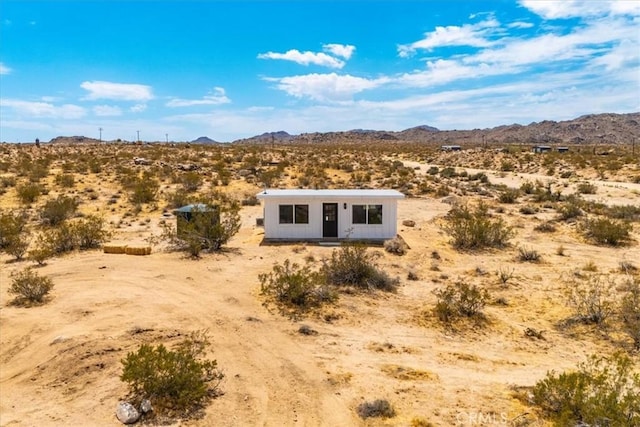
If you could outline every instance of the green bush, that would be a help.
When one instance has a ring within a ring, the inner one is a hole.
[[[223,375],[218,368],[216,360],[203,359],[209,343],[207,336],[204,332],[196,332],[191,334],[176,346],[175,350],[169,350],[162,344],[155,346],[144,344],[140,346],[136,352],[129,352],[122,361],[123,371],[120,380],[128,384],[131,393],[136,400],[149,399],[152,403],[155,411],[174,410],[187,412],[204,404],[208,398],[215,396],[219,392],[218,387]]]
[[[580,228],[584,236],[588,239],[593,241],[598,244],[614,246],[619,246],[627,243],[630,239],[630,233],[632,229],[631,224],[624,222],[602,218],[598,218],[596,219],[588,219],[582,223]]]
[[[55,178],[55,183],[60,186],[66,188],[72,188],[75,184],[75,179],[73,174],[58,174]]]
[[[399,283],[399,279],[392,279],[383,271],[378,268],[373,259],[373,255],[368,252],[365,246],[354,244],[346,244],[339,249],[333,251],[330,259],[324,261],[320,272],[326,277],[327,283],[335,285],[348,285],[361,288],[374,289],[379,289],[389,291],[394,291]]]
[[[434,308],[434,313],[442,322],[449,323],[457,317],[482,317],[482,311],[491,297],[488,291],[475,285],[470,285],[464,282],[458,282],[454,285],[449,285],[443,289],[437,289],[433,291],[438,299]]]
[[[36,304],[44,303],[44,299],[54,286],[52,280],[47,277],[39,275],[29,267],[19,272],[12,274],[12,282],[9,289],[9,293],[17,295],[13,303],[17,305]]]
[[[596,194],[597,190],[597,186],[596,185],[589,182],[582,182],[577,185],[577,192],[581,194]]]
[[[583,212],[578,202],[574,200],[575,201],[568,201],[557,206],[556,209],[559,215],[559,219],[564,221],[582,216]]]
[[[179,218],[179,230],[168,224],[164,224],[161,238],[167,241],[176,250],[186,251],[193,257],[198,257],[203,250],[212,251],[218,251],[239,231],[241,223],[239,212],[241,207],[237,201],[222,194],[216,194],[206,198],[198,200],[195,204],[204,206],[200,209],[196,206],[191,213],[191,220],[187,221]]]
[[[96,249],[110,237],[110,233],[104,228],[104,220],[100,217],[92,215],[88,215],[87,217],[73,224],[73,232],[77,248],[81,250]]]
[[[545,378],[537,383],[533,389],[533,403],[542,409],[543,413],[558,425],[563,426],[585,425],[600,426],[640,426],[640,376],[634,370],[634,362],[627,356],[621,353],[617,353],[609,357],[592,356],[588,361],[579,365],[577,370],[560,373],[549,372]]]
[[[511,204],[516,203],[518,198],[520,195],[520,190],[516,189],[507,188],[499,194],[498,200],[502,203],[507,204]]]
[[[35,202],[42,193],[42,186],[36,183],[28,183],[20,185],[16,186],[17,195],[21,202],[27,205]]]
[[[40,212],[40,216],[43,221],[51,226],[55,226],[69,218],[76,212],[78,205],[78,201],[74,198],[61,195],[55,199],[47,201]]]
[[[157,180],[149,174],[145,173],[142,177],[135,176],[131,178],[127,178],[123,183],[124,187],[128,191],[130,203],[138,204],[149,203],[155,201],[157,193],[159,189],[159,184]]]
[[[325,279],[319,272],[312,271],[309,266],[300,266],[296,263],[291,263],[287,258],[282,265],[276,264],[273,268],[273,272],[258,275],[261,285],[261,293],[266,296],[273,298],[277,303],[297,308],[306,309],[319,306],[326,302],[330,302],[336,299],[337,295],[326,286]]]
[[[486,248],[487,247],[502,247],[507,245],[508,241],[514,234],[512,228],[506,225],[501,218],[492,218],[488,212],[488,208],[485,204],[481,203],[472,211],[468,206],[454,206],[446,217],[446,223],[443,228],[451,236],[453,246],[458,249],[469,250]]]
[[[195,192],[199,188],[202,183],[202,178],[197,172],[191,171],[185,173],[179,177],[180,182],[184,190],[189,193]]]

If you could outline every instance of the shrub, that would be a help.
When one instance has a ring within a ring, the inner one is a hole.
[[[39,275],[29,267],[19,272],[12,274],[12,283],[9,289],[9,292],[17,296],[13,303],[18,305],[31,304],[39,304],[43,302],[46,295],[50,292],[54,285],[51,279],[47,277]]]
[[[482,316],[482,311],[489,300],[490,296],[488,291],[475,285],[470,285],[464,282],[458,282],[454,285],[449,285],[443,289],[438,289],[434,290],[437,300],[434,312],[438,319],[446,323],[451,322],[454,318],[462,316],[465,317],[478,317]]]
[[[181,175],[179,179],[181,183],[184,190],[189,193],[195,192],[199,188],[202,183],[202,179],[200,175],[196,172],[191,171],[185,173]]]
[[[582,182],[577,185],[577,189],[578,193],[583,194],[596,194],[597,190],[597,186],[596,185],[589,182]]]
[[[156,196],[159,189],[159,184],[157,180],[151,176],[145,173],[142,177],[133,177],[132,179],[128,179],[123,182],[124,187],[129,193],[129,199],[132,203],[137,204],[149,203],[155,201]]]
[[[176,209],[190,204],[194,202],[194,197],[187,192],[187,191],[183,189],[179,189],[174,192],[168,193],[165,197],[168,203],[168,207],[172,209]]]
[[[566,202],[556,207],[556,211],[557,211],[559,215],[559,219],[564,221],[582,216],[583,212],[578,203],[574,202]]]
[[[519,249],[519,253],[518,257],[519,261],[526,262],[539,262],[541,259],[541,255],[535,250],[522,247],[520,248]]]
[[[144,344],[140,346],[136,352],[129,352],[122,361],[123,371],[120,380],[128,384],[132,396],[138,400],[149,399],[156,410],[172,409],[186,412],[201,405],[210,397],[214,396],[219,392],[218,387],[223,375],[217,367],[217,360],[202,359],[209,344],[208,339],[205,332],[194,332],[177,345],[174,350],[169,350],[162,344],[155,346]]]
[[[632,228],[630,224],[624,222],[602,218],[597,219],[588,219],[580,226],[581,230],[585,237],[593,241],[598,244],[614,246],[622,245],[628,242]]]
[[[109,238],[110,234],[104,227],[104,220],[100,217],[92,215],[89,215],[85,218],[75,223],[72,229],[75,241],[75,245],[81,250],[85,250],[97,248]]]
[[[398,255],[404,255],[408,248],[407,244],[399,237],[395,237],[395,238],[384,241],[384,248],[387,252]]]
[[[498,198],[500,202],[500,203],[511,204],[516,203],[519,196],[520,196],[520,192],[518,189],[514,189],[508,188],[501,192]]]
[[[42,235],[42,241],[44,245],[50,249],[53,254],[61,254],[73,251],[76,246],[76,242],[72,226],[66,222],[63,222],[55,228],[44,232]]]
[[[542,223],[534,227],[534,230],[539,232],[548,233],[554,232],[557,230],[556,229],[555,225],[551,222],[547,221],[547,222]]]
[[[588,324],[590,323],[600,325],[606,322],[614,310],[614,291],[615,283],[613,279],[607,276],[599,274],[585,276],[584,281],[580,278],[575,278],[565,283],[565,292],[569,305],[573,307],[576,319]]]
[[[628,357],[620,352],[608,357],[591,356],[587,362],[579,364],[577,370],[557,374],[551,370],[544,379],[536,383],[533,389],[533,403],[541,408],[545,415],[550,418],[558,425],[628,426],[640,425],[640,375],[634,372],[634,362]]]
[[[638,281],[629,279],[628,283],[628,287],[625,294],[621,299],[619,311],[624,331],[632,338],[635,350],[640,350],[640,285]]]
[[[371,254],[367,252],[366,247],[359,245],[350,244],[342,246],[339,250],[333,250],[331,259],[323,261],[321,272],[326,278],[327,283],[335,285],[349,285],[361,288],[378,289],[389,291],[394,291],[398,284],[399,280],[390,278],[386,273],[378,268],[375,263]]]
[[[9,238],[6,245],[3,250],[8,254],[14,256],[16,260],[21,260],[26,252],[28,248],[29,244],[28,236],[24,233],[20,233]]]
[[[260,281],[262,294],[275,299],[277,303],[304,309],[318,306],[325,302],[330,302],[336,299],[336,295],[327,288],[324,277],[319,273],[311,270],[309,266],[300,266],[296,263],[291,263],[287,258],[282,265],[276,264],[273,268],[272,272],[260,274],[258,277]]]
[[[55,178],[55,183],[60,186],[66,188],[72,188],[75,184],[75,179],[73,174],[58,174]]]
[[[34,183],[26,183],[16,187],[18,197],[23,204],[30,204],[36,201],[42,193],[42,188],[40,184]]]
[[[63,221],[69,218],[75,213],[78,206],[78,201],[73,198],[60,195],[55,199],[47,201],[40,212],[40,216],[42,220],[52,226],[56,226]]]
[[[395,411],[391,404],[385,399],[378,399],[372,402],[364,402],[359,405],[357,409],[357,412],[360,417],[364,419],[374,417],[390,418],[396,415]]]
[[[505,246],[513,235],[513,231],[511,227],[507,226],[501,218],[493,218],[489,215],[487,206],[481,203],[473,210],[466,206],[454,206],[447,215],[446,219],[447,223],[443,228],[451,235],[453,246],[458,249],[480,249],[488,247],[501,247]]]

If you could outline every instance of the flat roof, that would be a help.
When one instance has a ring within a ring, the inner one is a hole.
[[[396,190],[384,189],[320,189],[316,190],[312,189],[266,189],[256,195],[258,199],[275,198],[364,198],[389,198],[400,199],[404,198],[404,194]]]

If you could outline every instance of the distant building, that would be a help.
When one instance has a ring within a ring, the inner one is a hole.
[[[442,151],[461,151],[461,146],[459,145],[444,145],[440,147]]]
[[[557,151],[560,153],[564,153],[569,151],[569,147],[563,146],[561,147],[557,147]]]
[[[543,145],[537,145],[532,148],[532,151],[536,153],[540,153],[549,152],[552,150],[551,146]]]

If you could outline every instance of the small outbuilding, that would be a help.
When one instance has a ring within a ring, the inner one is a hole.
[[[461,151],[461,149],[462,149],[460,145],[442,145],[441,148],[442,151]]]
[[[177,235],[180,237],[184,235],[190,224],[195,224],[195,227],[203,227],[211,225],[215,225],[219,223],[219,213],[215,207],[199,203],[201,204],[192,204],[184,206],[173,211],[174,215],[176,215],[177,223]],[[204,222],[199,218],[205,218]]]
[[[268,189],[257,194],[257,198],[263,202],[265,240],[276,240],[333,241],[345,239],[380,241],[397,237],[397,201],[405,198],[403,194],[395,190],[375,189],[323,189],[319,190],[305,189]]]
[[[532,151],[536,153],[540,153],[549,152],[552,150],[552,147],[547,145],[537,145],[532,148]]]

